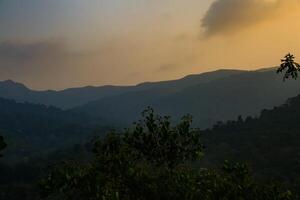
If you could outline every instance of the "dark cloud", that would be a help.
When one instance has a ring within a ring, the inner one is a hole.
[[[76,62],[76,56],[71,53],[65,46],[63,41],[49,40],[33,42],[14,41],[12,42],[8,41],[0,42],[0,80],[8,79],[12,79],[19,82],[22,82],[30,86],[38,88],[47,85],[55,85],[60,83],[59,80],[64,80],[64,75],[69,74],[70,68],[68,64],[71,60],[75,60],[73,64]],[[57,79],[53,79],[54,76]]]
[[[57,58],[62,56],[66,53],[62,44],[58,42],[54,41],[45,41],[28,43],[20,42],[13,42],[5,41],[0,43],[0,63],[12,62],[16,63],[20,62],[22,63],[31,62],[36,60]]]
[[[273,17],[273,16],[281,5],[282,0],[275,1],[259,0],[216,0],[210,7],[206,14],[202,20],[202,26],[205,30],[206,35],[209,36],[216,34],[231,33],[260,22]],[[291,0],[286,0],[284,1],[288,2]]]
[[[111,84],[110,80],[112,76],[117,77],[121,80],[125,77],[128,70],[120,68],[123,66],[128,67],[126,57],[127,59],[128,45],[126,50],[124,45],[123,49],[121,49],[111,44],[106,45],[98,49],[82,49],[69,46],[67,42],[63,40],[42,40],[40,41],[25,42],[23,41],[8,41],[0,42],[0,80],[12,79],[12,80],[26,84],[29,88],[44,89],[61,89],[71,87],[76,87],[82,85],[88,85]],[[125,64],[121,63],[123,58]]]

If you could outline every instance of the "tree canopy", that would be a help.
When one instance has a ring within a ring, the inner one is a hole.
[[[297,79],[298,75],[298,73],[300,70],[300,65],[296,62],[295,61],[295,56],[289,53],[282,59],[281,60],[281,64],[279,68],[277,69],[277,73],[282,73],[284,70],[285,72],[283,79],[284,80],[289,78],[290,77],[294,79]]]
[[[251,175],[249,168],[244,164],[226,162],[220,169],[211,169],[196,167],[195,162],[202,158],[204,151],[199,132],[191,127],[192,120],[190,116],[184,116],[179,124],[173,126],[169,117],[162,117],[154,114],[153,109],[148,109],[143,114],[143,119],[130,128],[120,133],[113,132],[102,138],[95,141],[94,146],[94,160],[88,163],[82,163],[70,161],[57,166],[40,182],[41,194],[49,199],[95,200],[106,199],[116,200],[120,199],[125,200],[138,199],[142,200],[165,199],[192,200],[196,199],[211,200],[216,199],[233,200],[237,199],[248,200],[275,200],[288,200],[297,198],[291,192],[282,190],[275,184],[260,185]]]
[[[6,144],[3,137],[4,136],[0,136],[0,152],[4,149],[6,148]],[[0,157],[2,157],[2,154],[0,154]]]

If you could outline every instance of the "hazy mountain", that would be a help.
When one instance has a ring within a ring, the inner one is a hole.
[[[34,91],[21,84],[10,81],[0,82],[0,97],[10,98],[20,102],[26,101],[48,105],[54,105],[61,108],[72,109],[77,112],[83,112],[109,121],[118,124],[127,124],[138,119],[142,110],[148,106],[152,106],[158,111],[164,114],[172,115],[175,119],[187,113],[192,114],[195,118],[196,125],[202,127],[207,127],[215,123],[216,121],[234,119],[239,115],[256,115],[263,109],[279,105],[287,99],[300,93],[300,84],[296,81],[291,80],[283,82],[281,76],[275,73],[274,68],[254,71],[222,70],[195,75],[187,76],[181,79],[168,81],[143,83],[135,86],[109,86],[74,88],[58,91]]]
[[[52,106],[39,105],[28,103],[18,103],[13,100],[9,100],[0,98],[0,135],[4,136],[8,146],[5,153],[7,155],[5,159],[19,162],[23,159],[27,159],[35,155],[41,155],[46,152],[51,151],[63,146],[63,147],[80,141],[88,135],[91,131],[92,127],[94,127],[93,120],[86,116],[59,109]]]
[[[234,119],[239,115],[247,116],[248,115],[257,115],[262,109],[269,108],[282,104],[285,100],[300,93],[300,86],[299,81],[293,81],[291,80],[283,82],[281,76],[275,73],[274,69],[270,70],[263,70],[246,72],[242,72],[221,77],[190,86],[181,88],[178,83],[174,85],[173,89],[163,89],[163,87],[152,88],[145,90],[130,92],[115,96],[101,99],[76,108],[75,110],[86,112],[90,114],[103,117],[112,121],[130,123],[138,118],[142,110],[148,106],[152,106],[159,112],[173,116],[177,118],[187,113],[192,114],[195,118],[196,126],[206,127],[216,122],[216,121]]]
[[[215,71],[209,72],[199,74],[189,75],[181,79],[175,80],[156,82],[148,82],[142,83],[136,86],[140,90],[144,90],[155,89],[167,91],[172,92],[176,92],[186,88],[191,87],[191,86],[206,83],[215,80],[233,75],[242,73],[247,71],[239,70],[235,70],[229,69],[231,70],[224,69],[223,69]]]
[[[113,86],[109,86],[95,87],[89,86],[81,88],[72,88],[60,91],[49,90],[45,91],[38,91],[32,90],[28,88],[22,84],[9,80],[0,82],[0,97],[8,98],[13,99],[19,102],[25,102],[25,101],[29,102],[56,106],[62,108],[69,108],[83,104],[93,100],[96,100],[107,96],[120,94],[124,91],[128,91],[132,87]]]
[[[200,74],[198,75],[191,75],[178,80],[175,80],[149,83],[143,83],[136,86],[102,86],[96,87],[90,86],[79,88],[72,88],[59,91],[47,90],[49,91],[38,91],[32,90],[28,88],[22,84],[9,80],[0,82],[0,96],[5,98],[14,99],[19,102],[23,102],[26,101],[34,103],[38,103],[48,105],[53,105],[62,108],[71,108],[77,106],[106,97],[114,96],[129,92],[146,90],[153,89],[164,90],[164,92],[170,93],[175,92],[190,86],[206,82],[242,72],[238,70],[218,70],[218,71]]]

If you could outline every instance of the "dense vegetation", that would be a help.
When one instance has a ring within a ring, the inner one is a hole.
[[[108,128],[104,127],[96,131],[97,139],[90,140],[99,124],[95,118],[73,111],[65,111],[55,107],[28,103],[18,103],[13,100],[0,99],[0,199],[21,200],[45,199],[50,200],[116,200],[120,199],[129,200],[133,199],[148,200],[156,199],[219,200],[292,200],[300,198],[293,192],[300,191],[300,137],[299,133],[300,127],[300,95],[288,100],[284,105],[270,109],[263,110],[258,118],[250,116],[246,118],[239,116],[236,121],[218,122],[210,129],[203,131],[192,128],[192,117],[188,115],[183,117],[177,124],[168,117],[157,116],[151,108],[143,112],[143,118],[131,127],[122,131],[112,131],[106,135]],[[285,72],[284,80],[290,77],[296,79],[300,70],[299,64],[294,61],[293,55],[289,54],[282,61],[281,67],[276,72]],[[167,90],[176,82],[169,81],[162,84],[148,83],[136,87],[147,88],[159,87],[158,94]],[[169,106],[173,106],[180,102],[192,107],[196,105],[185,99],[178,100],[169,100]],[[196,87],[182,92],[178,90],[174,96],[194,91]],[[147,100],[155,98],[158,91],[148,93]],[[182,79],[182,83],[189,85],[194,79]],[[232,86],[230,91],[237,91],[241,95],[238,88]],[[208,97],[218,97],[218,90],[214,90],[214,95]],[[231,104],[226,103],[227,109],[232,109]],[[239,75],[247,80],[248,74]],[[224,105],[223,98],[212,98],[221,101]],[[212,78],[203,76],[203,81]],[[247,100],[256,103],[255,98]],[[134,98],[140,93],[132,93]],[[210,102],[214,105],[218,107],[218,103]],[[115,97],[124,101],[126,98]],[[166,87],[162,89],[161,84]]]
[[[0,136],[0,153],[6,146],[6,144],[4,140],[3,136]],[[1,153],[0,156],[1,157],[2,157]]]
[[[300,181],[299,177],[300,171],[300,125],[299,121],[300,117],[300,96],[290,99],[283,105],[270,110],[262,110],[260,117],[255,118],[249,117],[243,120],[240,116],[237,121],[229,121],[225,123],[220,122],[214,126],[214,128],[205,132],[203,136],[207,145],[207,153],[208,155],[207,162],[211,164],[220,163],[225,158],[249,162],[254,168],[257,175],[264,178],[271,177],[289,186],[293,185],[295,190],[300,191]]]
[[[82,164],[71,162],[56,167],[46,178],[41,181],[42,195],[48,199],[92,200],[109,199],[115,200],[120,199],[128,200],[139,199],[143,200],[162,199],[196,199],[211,200],[215,199],[234,200],[276,200],[287,200],[298,198],[289,191],[281,190],[276,184],[267,184],[265,185],[257,183],[251,175],[247,166],[242,164],[232,164],[226,161],[221,169],[210,169],[195,167],[194,162],[203,157],[203,148],[201,141],[200,134],[191,128],[191,124],[192,120],[189,116],[183,117],[181,122],[173,128],[168,117],[163,117],[155,116],[151,109],[144,113],[144,118],[132,128],[123,133],[112,133],[94,143],[94,158],[91,162]]]
[[[9,100],[0,98],[0,154],[4,155],[0,160],[0,199],[20,199],[14,196],[17,194],[25,200],[28,195],[28,199],[32,200],[32,191],[34,187],[34,183],[46,170],[49,164],[65,159],[72,158],[79,160],[87,159],[86,152],[82,146],[90,138],[93,131],[99,125],[94,123],[92,119],[87,116],[68,112],[51,106],[39,105],[28,103],[17,103],[13,100]],[[3,137],[6,139],[4,144]],[[107,128],[98,128],[102,130]],[[6,148],[2,151],[5,146]]]
[[[286,200],[298,198],[290,191],[284,188],[293,184],[279,185],[274,182],[269,182],[270,178],[281,181],[280,177],[272,176],[272,170],[283,176],[291,177],[288,171],[281,171],[277,168],[278,164],[271,162],[268,170],[269,174],[264,174],[264,178],[257,176],[263,170],[254,164],[254,177],[247,165],[233,162],[223,162],[225,158],[243,160],[254,157],[259,157],[261,153],[254,148],[259,139],[255,140],[256,135],[250,136],[238,137],[239,133],[246,135],[241,130],[247,130],[246,126],[258,127],[258,123],[267,128],[274,125],[267,123],[266,113],[281,112],[287,116],[281,122],[281,115],[273,120],[280,122],[276,128],[282,126],[282,130],[297,118],[297,112],[296,108],[300,109],[300,97],[290,100],[288,104],[270,111],[264,111],[259,119],[249,118],[245,120],[232,121],[225,124],[219,123],[211,130],[199,134],[199,130],[191,128],[192,118],[188,116],[184,117],[178,125],[172,127],[170,118],[156,116],[151,109],[144,113],[144,118],[129,129],[124,132],[113,132],[94,141],[92,146],[91,142],[84,146],[93,150],[93,158],[85,159],[91,155],[80,147],[70,149],[66,154],[72,155],[72,161],[67,161],[50,168],[50,172],[40,183],[40,195],[36,187],[37,178],[29,178],[20,182],[12,182],[7,179],[7,172],[16,173],[15,169],[7,169],[2,166],[1,171],[0,197],[4,199],[31,199],[39,199],[39,195],[49,200],[56,199],[92,199],[196,199],[250,199],[273,199]],[[249,157],[241,147],[241,156],[237,157],[235,153],[222,148],[225,141],[229,144],[237,144],[241,140],[240,148],[246,139],[249,145],[245,149],[254,154]],[[37,173],[42,169],[45,173],[45,168],[37,167],[34,163],[30,165],[20,165],[21,170],[14,176]],[[269,145],[275,144],[279,149],[274,155],[282,151],[281,146],[284,142],[280,136],[282,143],[271,141],[267,143],[268,138],[262,141]],[[287,163],[292,161],[291,156],[284,158]],[[272,157],[266,157],[266,163],[272,161]],[[230,130],[235,130],[239,132],[229,134]],[[276,149],[271,146],[266,146],[266,149]],[[295,131],[300,128],[295,125]],[[54,157],[60,157],[58,152]],[[207,167],[207,163],[214,164]],[[298,176],[295,170],[293,174]],[[49,161],[54,160],[48,157]],[[256,162],[261,162],[259,158]],[[202,142],[206,145],[205,149]]]

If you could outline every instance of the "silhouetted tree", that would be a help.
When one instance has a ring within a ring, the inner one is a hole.
[[[94,149],[95,158],[92,162],[83,164],[76,162],[67,162],[55,167],[51,173],[40,183],[42,196],[49,199],[86,200],[132,200],[136,199],[143,200],[199,200],[214,200],[218,199],[231,200],[293,200],[297,198],[290,192],[282,190],[274,185],[259,185],[250,174],[246,165],[226,162],[221,169],[208,169],[196,167],[194,162],[203,157],[203,147],[200,141],[200,134],[191,128],[192,121],[190,116],[183,117],[182,121],[177,126],[171,126],[170,118],[155,115],[152,109],[148,109],[143,114],[143,119],[135,124],[133,128],[127,130],[123,133],[111,133],[95,142]]]
[[[283,80],[288,79],[290,77],[297,79],[298,75],[298,73],[300,70],[300,66],[299,64],[295,62],[295,56],[289,53],[282,59],[281,60],[281,64],[279,68],[277,69],[277,73],[281,73],[285,70],[286,70],[284,75]]]
[[[4,139],[1,135],[0,138],[0,152],[4,149],[5,149],[6,145],[5,141],[4,143]],[[0,157],[2,157],[2,154],[0,153]]]

